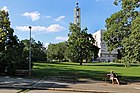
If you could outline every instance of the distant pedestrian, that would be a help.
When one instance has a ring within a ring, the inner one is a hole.
[[[116,81],[114,81],[115,79],[119,86],[120,84],[116,74],[112,71],[114,70],[111,70],[111,73],[106,75],[110,76],[110,80],[112,80],[112,84],[116,83],[114,82]]]

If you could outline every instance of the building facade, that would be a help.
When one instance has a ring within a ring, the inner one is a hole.
[[[98,54],[99,58],[98,56],[97,61],[104,62],[111,62],[115,59],[117,58],[117,53],[118,55],[117,49],[115,49],[111,52],[108,52],[106,44],[104,40],[103,39],[103,32],[106,30],[98,30],[97,32],[93,33],[93,36],[96,41],[95,43],[96,47],[97,45],[100,49]]]

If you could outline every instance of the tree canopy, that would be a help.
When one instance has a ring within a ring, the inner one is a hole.
[[[61,42],[57,44],[49,44],[47,51],[47,60],[50,61],[56,60],[57,61],[61,61],[65,60],[65,55],[64,54],[67,47],[67,42]]]
[[[95,41],[95,40],[92,35],[87,33],[87,28],[83,29],[83,30],[75,24],[73,24],[71,23],[69,28],[70,30],[68,42],[68,47],[66,51],[67,52],[66,55],[69,60],[76,62],[80,62],[80,65],[82,65],[83,60],[89,61],[87,60],[90,60],[91,62],[92,58],[96,58],[99,56],[97,56],[99,49],[99,48],[94,45]]]
[[[29,69],[28,62],[29,62],[28,58],[29,54],[29,40],[24,40],[20,41],[16,35],[14,35],[14,29],[12,29],[10,25],[9,16],[8,12],[2,11],[0,9],[0,65],[1,63],[0,68],[0,72],[4,72],[8,74],[14,74],[15,70],[18,69]],[[32,56],[33,60],[31,61],[46,61],[46,59],[45,48],[44,48],[42,43],[39,40],[37,44],[35,41],[36,40],[31,40],[33,41],[32,44]]]
[[[117,5],[121,4],[121,10],[111,15],[109,19],[108,17],[106,20],[106,25],[107,31],[105,32],[103,37],[106,42],[107,46],[109,51],[111,51],[116,48],[118,48],[119,49],[122,56],[121,57],[122,61],[124,59],[126,63],[126,59],[128,63],[129,62],[135,62],[139,61],[140,62],[139,58],[138,58],[140,55],[138,52],[140,51],[139,45],[140,40],[138,40],[140,33],[140,27],[139,23],[140,13],[139,9],[140,5],[140,1],[138,0],[115,0],[114,4]],[[130,59],[132,60],[129,60]]]
[[[0,62],[1,66],[4,66],[1,68],[6,67],[10,68],[6,71],[9,71],[9,73],[12,73],[12,71],[15,67],[15,61],[19,58],[17,57],[19,50],[18,52],[19,48],[18,50],[19,46],[19,41],[16,35],[13,35],[14,31],[10,26],[9,16],[8,12],[2,11],[0,9]]]
[[[46,58],[46,54],[45,51],[46,53],[46,48],[42,45],[44,44],[39,41],[37,43],[32,37],[31,39],[31,54],[32,62],[42,61],[46,61],[47,60]],[[28,56],[29,50],[29,48],[30,40],[26,39],[25,40],[21,40],[21,41],[24,45],[24,50],[23,50],[26,54],[26,58],[30,57]]]

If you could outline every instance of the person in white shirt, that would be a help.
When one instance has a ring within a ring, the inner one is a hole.
[[[106,74],[110,76],[110,80],[112,80],[112,84],[116,83],[114,82],[116,81],[114,81],[115,79],[119,86],[120,84],[116,74],[113,72],[113,71],[112,69],[110,74]]]

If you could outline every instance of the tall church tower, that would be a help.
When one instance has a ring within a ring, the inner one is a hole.
[[[81,26],[81,19],[80,8],[78,6],[78,2],[76,2],[76,7],[74,9],[74,24],[77,24],[80,28]]]

